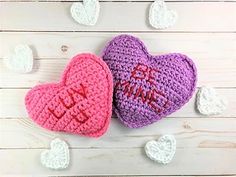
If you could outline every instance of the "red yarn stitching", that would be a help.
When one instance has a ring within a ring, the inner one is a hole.
[[[131,73],[131,78],[134,78],[136,80],[141,79],[139,80],[144,80],[144,79],[148,82],[153,85],[155,80],[154,81],[155,77],[155,74],[160,71],[159,70],[146,66],[148,65],[141,64],[139,64],[135,66],[133,71]]]
[[[75,93],[78,93],[79,94],[85,98],[87,98],[87,96],[85,88],[83,84],[80,84],[81,88],[82,89],[76,90],[73,88],[70,89]]]
[[[142,86],[140,86],[134,96],[134,98],[140,97],[143,103],[147,102],[146,101],[146,98],[144,94],[143,89],[140,87]]]
[[[59,96],[59,101],[63,106],[64,108],[69,109],[75,106],[76,103],[73,96],[74,93],[78,93],[80,95],[84,98],[88,98],[86,96],[85,87],[81,84],[80,83],[81,88],[78,90],[73,89],[75,88],[70,88],[70,90],[66,90],[66,92],[69,96],[71,103],[72,104],[67,105],[64,100],[64,99]],[[65,110],[62,114],[58,115],[55,112],[55,111],[48,107],[48,109],[52,114],[52,115],[58,119],[62,118],[65,114],[66,112]],[[81,112],[84,112],[80,110],[80,112],[84,115],[87,115]],[[72,93],[70,92],[71,90],[72,92]],[[71,115],[74,116],[76,115]],[[84,116],[86,117],[88,116]]]
[[[70,98],[71,101],[72,99],[72,103],[70,105],[66,105],[66,103],[64,102],[64,98],[63,100],[59,95],[59,99],[62,104],[65,108],[69,109],[75,105],[75,101],[74,100],[73,95],[72,95],[67,91],[68,94]]]
[[[56,115],[54,111],[53,109],[52,111],[52,109],[48,107],[49,112],[53,114],[52,115],[58,119],[59,119],[65,115],[66,111],[65,111],[60,115]]]
[[[153,90],[151,90],[150,96],[148,104],[153,108],[154,108],[154,110],[158,113],[162,112],[161,111],[161,109],[156,106],[158,105],[153,104],[156,102],[156,98],[155,100],[154,95],[155,89]]]
[[[72,116],[78,123],[82,124],[86,122],[89,118],[83,110],[80,110],[81,115],[83,115],[84,119],[83,120],[79,120],[77,116],[79,114],[75,115],[72,115]]]
[[[155,89],[151,89],[147,91],[145,91],[140,85],[136,90],[133,88],[137,87],[137,84],[135,83],[131,85],[130,81],[117,81],[115,85],[115,89],[121,89],[125,96],[126,94],[129,99],[132,95],[134,95],[133,99],[141,98],[142,103],[146,103],[150,106],[158,113],[159,113],[165,109],[168,107],[169,103],[168,99],[165,98],[165,94],[160,91]],[[144,80],[147,82],[148,82],[153,85],[155,84],[155,74],[160,71],[156,69],[151,68],[146,65],[142,64],[139,64],[134,67],[133,71],[131,71],[131,75],[130,79],[140,80]],[[164,105],[163,106],[158,105],[156,102],[158,97],[160,97],[160,96],[164,98],[166,100]],[[162,106],[164,109],[161,109]]]

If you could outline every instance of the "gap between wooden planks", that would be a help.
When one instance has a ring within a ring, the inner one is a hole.
[[[221,0],[165,0],[165,2],[221,2],[223,1]],[[150,0],[99,0],[99,2],[150,2],[150,3],[154,1]],[[0,2],[34,2],[36,1],[34,0],[0,0]],[[35,2],[62,2],[61,0],[38,0]],[[63,0],[63,2],[71,2],[71,3],[76,2],[82,2],[82,0]],[[236,2],[236,0],[224,0],[223,2]]]
[[[20,2],[22,3],[14,2],[1,2],[0,10],[1,26],[1,30],[6,31],[10,30],[25,31],[101,31],[153,31],[154,29],[149,25],[147,17],[148,11],[151,4],[150,2],[101,2],[101,12],[97,24],[92,27],[87,27],[76,23],[71,17],[69,12],[70,10],[71,2]],[[179,15],[179,19],[175,26],[164,31],[195,31],[236,32],[236,3],[234,2],[168,2],[169,9],[175,9]]]
[[[58,82],[66,66],[70,59],[49,59],[47,60],[36,60],[34,63],[34,68],[31,74],[21,74],[13,72],[9,70],[3,65],[3,61],[0,59],[0,88],[28,88],[40,83],[54,82]],[[200,86],[208,85],[209,84],[214,87],[236,87],[236,65],[233,64],[236,63],[236,60],[232,58],[224,58],[224,60],[216,60],[208,58],[199,58],[193,62],[195,62],[198,70],[198,80],[197,85]]]
[[[71,175],[125,175],[123,174],[138,175],[196,175],[203,174],[207,175],[232,174],[236,173],[234,166],[236,153],[235,149],[236,145],[235,136],[236,132],[235,129],[236,123],[235,119],[211,119],[213,118],[199,119],[195,118],[175,119],[167,118],[157,123],[145,128],[137,130],[133,129],[132,130],[120,125],[118,120],[113,119],[109,130],[104,136],[98,139],[91,139],[60,133],[50,132],[35,125],[28,119],[17,120],[7,119],[0,120],[1,142],[3,145],[0,151],[1,160],[0,161],[2,174],[24,174]],[[64,139],[70,144],[71,150],[71,165],[68,169],[61,171],[55,171],[49,170],[41,166],[39,160],[39,156],[42,151],[49,147],[48,144],[54,137],[59,137]],[[177,151],[173,161],[166,166],[158,165],[149,160],[144,153],[143,146],[148,140],[158,138],[160,134],[171,133],[175,135],[177,139]],[[127,164],[133,164],[131,168],[127,168]],[[7,162],[12,162],[10,167]]]
[[[29,118],[24,118],[20,119],[14,118],[16,119],[0,119],[0,143],[2,149],[22,149],[49,148],[49,143],[53,138],[59,137],[65,140],[70,144],[70,148],[81,149],[91,148],[92,149],[107,149],[120,148],[124,149],[137,148],[142,148],[147,141],[157,139],[164,134],[173,134],[177,140],[177,148],[180,149],[209,148],[236,149],[236,119],[234,118],[194,118],[165,118],[147,127],[136,129],[130,129],[121,124],[118,119],[112,119],[110,126],[106,134],[99,138],[89,138],[71,134],[50,131],[43,128],[36,124]]]
[[[70,58],[79,53],[84,52],[91,52],[99,55],[106,44],[111,38],[119,34],[120,33],[62,33],[64,32],[56,33],[29,33],[27,32],[23,33],[15,32],[13,33],[5,32],[0,34],[1,43],[0,58],[3,58],[6,53],[16,45],[20,43],[25,43],[30,45],[34,53],[34,57],[40,59],[35,61],[34,71],[29,75],[20,75],[6,69],[3,65],[2,60],[0,60],[0,88],[20,87],[31,87],[38,83],[54,81],[58,80],[65,66],[68,62]],[[199,34],[192,34],[186,33],[182,34],[174,33],[170,34],[166,33],[158,33],[154,34],[146,33],[131,33],[134,35],[140,37],[146,45],[151,54],[160,54],[178,51],[191,57],[197,65],[199,78],[198,85],[200,86],[210,84],[215,87],[236,87],[236,51],[236,33],[228,34],[217,34],[213,33]]]
[[[69,176],[98,175],[165,175],[217,175],[221,174],[228,175],[236,173],[235,165],[236,161],[236,153],[235,149],[227,149],[221,148],[215,149],[209,148],[199,149],[177,149],[176,154],[172,162],[165,166],[154,163],[149,159],[145,155],[143,148],[124,149],[116,148],[114,149],[71,149],[71,162],[69,168],[62,171],[55,171],[47,169],[40,164],[39,160],[39,156],[43,149],[12,149],[0,150],[1,161],[0,172],[1,174],[10,175],[19,174],[24,175],[28,174],[47,175],[58,175],[62,176],[65,175]]]
[[[29,89],[0,89],[0,96],[1,100],[0,105],[0,119],[3,118],[13,118],[28,117],[24,104],[24,99],[26,94]],[[224,117],[236,117],[236,111],[235,107],[236,103],[236,89],[232,88],[228,88],[224,89],[217,89],[218,92],[228,100],[228,104],[227,109],[224,113]],[[170,115],[169,117],[205,117],[203,116],[197,112],[195,102],[195,96],[193,96],[190,101],[179,110],[176,112]],[[217,116],[215,117],[219,117],[221,116]]]
[[[2,60],[0,60],[0,88],[32,87],[34,84],[59,80],[61,73],[71,57],[82,52],[91,52],[99,55],[107,42],[118,33],[68,33],[0,33],[1,43],[0,58],[3,58],[9,50],[19,43],[26,43],[30,45],[34,52],[34,57],[40,59],[35,61],[34,70],[30,75],[20,75],[11,71],[10,71],[3,66]],[[143,40],[151,54],[160,54],[177,51],[186,54],[192,58],[197,65],[199,78],[198,82],[198,86],[206,85],[210,82],[213,87],[236,87],[236,51],[236,34],[217,34],[213,33],[205,34],[175,34],[167,34],[159,33],[153,34],[145,33],[141,34],[135,33],[133,34],[139,37]]]
[[[190,147],[188,150],[178,149],[178,154],[184,155],[177,158],[174,164],[165,169],[158,167],[151,162],[147,164],[146,159],[140,159],[140,152],[142,152],[142,148],[124,149],[115,148],[109,151],[106,149],[95,149],[91,151],[91,149],[73,149],[74,158],[73,165],[70,172],[52,172],[45,169],[35,167],[39,166],[38,157],[42,149],[28,150],[19,149],[9,150],[2,150],[1,154],[4,164],[0,166],[2,167],[4,172],[12,173],[12,166],[17,172],[34,174],[35,173],[48,174],[68,175],[69,174],[73,175],[84,174],[120,174],[171,174],[178,175],[189,174],[211,174],[235,174],[234,168],[235,160],[235,150],[231,148],[234,147],[234,142],[228,133],[224,133],[220,136],[208,135],[205,131],[205,135],[196,133],[198,135],[194,138],[209,137],[210,141],[201,144],[206,147],[212,146],[218,148],[203,148],[191,148],[192,143],[188,144]],[[203,124],[211,125],[218,128],[217,133],[222,125],[222,127],[230,128],[224,124],[226,119],[219,123],[217,118],[210,122],[206,122]],[[34,133],[30,135],[36,142],[34,128],[33,131]],[[213,28],[210,23],[210,28],[203,25],[204,30]],[[219,127],[211,123],[216,120],[219,124]],[[135,161],[137,163],[130,168],[126,168]],[[218,52],[225,58],[236,58],[231,55],[230,57],[225,57],[222,53]],[[12,162],[10,169],[6,162]],[[231,60],[232,63],[227,64],[233,66],[235,60]],[[56,74],[52,79],[58,78],[59,73]],[[233,126],[235,121],[233,121],[228,124]],[[50,78],[46,78],[44,82],[48,82]],[[202,54],[207,58],[211,55]],[[217,65],[220,66],[224,66],[223,62]],[[230,85],[228,86],[233,88],[231,79]],[[14,121],[19,119],[10,119],[10,121]],[[187,123],[184,127],[190,127]],[[120,172],[120,168],[124,169],[124,171]],[[12,128],[15,129],[14,122]],[[224,51],[229,49],[225,47]],[[211,60],[216,59],[214,56]],[[223,21],[223,25],[227,24]],[[193,29],[197,29],[195,25]],[[234,74],[229,78],[233,78]],[[172,125],[170,130],[173,130]],[[127,138],[128,142],[131,139]],[[76,136],[75,141],[78,140]],[[186,144],[189,142],[182,142]],[[185,119],[189,121],[189,118]],[[8,121],[8,119],[2,119]],[[10,153],[13,156],[9,156]],[[18,159],[15,162],[14,159]],[[129,158],[124,161],[127,157]],[[19,130],[23,132],[24,130]]]
[[[128,31],[120,33],[114,32],[64,32],[0,32],[0,58],[2,58],[8,53],[11,48],[12,51],[14,46],[20,43],[28,44],[33,50],[35,59],[51,59],[70,58],[79,53],[84,52],[91,52],[100,55],[107,42],[111,40],[114,37],[118,35],[127,33],[138,37],[142,40],[148,49],[149,52],[153,54],[160,54],[174,52],[179,52],[188,55],[195,60],[199,58],[205,58],[205,60],[211,59],[212,60],[218,59],[223,60],[226,58],[236,59],[236,33],[185,33],[170,33],[163,31],[152,31],[155,33],[146,33],[148,32],[137,33]]]

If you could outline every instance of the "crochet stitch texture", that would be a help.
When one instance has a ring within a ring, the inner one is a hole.
[[[112,96],[113,84],[111,72],[103,60],[91,54],[81,54],[74,57],[68,65],[62,76],[62,80],[58,83],[39,85],[30,90],[25,97],[26,108],[30,117],[38,124],[45,128],[55,131],[61,131],[93,137],[99,137],[105,133],[109,124],[112,112]]]
[[[146,143],[145,148],[146,155],[152,160],[159,163],[166,164],[170,163],[174,156],[176,149],[176,140],[174,136],[172,135],[164,135],[161,137],[156,141],[157,140],[152,140]]]
[[[71,10],[71,15],[74,20],[81,24],[90,26],[95,25],[98,19],[100,8],[99,1],[97,0],[83,0],[83,3],[79,2],[77,2],[73,3],[70,10]]]
[[[160,29],[165,29],[172,26],[176,23],[178,15],[177,12],[169,9],[168,8],[164,0],[155,0],[151,6],[150,5],[149,16],[149,21],[151,25],[155,28]]]
[[[41,164],[48,168],[55,169],[55,170],[64,169],[68,167],[70,162],[70,153],[69,148],[66,142],[58,138],[55,139],[50,142],[50,148],[52,148],[48,150],[44,150],[41,154],[40,158]]]
[[[139,128],[153,123],[181,108],[191,97],[196,87],[197,74],[196,68],[192,60],[185,55],[177,53],[155,56],[150,55],[141,40],[135,37],[128,35],[120,35],[111,40],[105,48],[103,52],[102,57],[112,71],[114,83],[114,110],[120,120],[127,126],[131,128]]]
[[[198,92],[196,98],[197,98],[196,101],[197,108],[200,113],[207,116],[210,115],[218,115],[222,113],[226,110],[227,104],[227,103],[226,99],[219,94],[213,87],[205,86],[206,87],[201,87]]]
[[[16,46],[15,46],[14,50],[15,51],[4,57],[3,62],[6,66],[8,68],[16,72],[23,73],[28,73],[32,71],[33,67],[33,53],[31,49],[28,45],[24,44],[20,44]]]

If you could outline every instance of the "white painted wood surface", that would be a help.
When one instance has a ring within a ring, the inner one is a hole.
[[[0,92],[0,97],[2,98],[2,102],[0,102],[0,107],[2,108],[0,111],[0,119],[3,118],[25,117],[27,117],[28,116],[24,107],[24,98],[26,94],[29,89],[1,89]],[[217,92],[226,98],[230,104],[227,106],[227,110],[223,115],[225,117],[236,117],[236,111],[235,107],[236,103],[236,89],[232,88],[217,88]],[[182,109],[168,116],[169,117],[177,117],[181,118],[186,117],[204,117],[204,116],[198,113],[195,109],[195,94],[191,99],[188,104],[184,105]],[[213,117],[222,117],[222,115],[221,115],[217,115]],[[12,111],[12,106],[14,106],[14,111]]]
[[[150,4],[150,2],[101,2],[101,12],[97,24],[92,27],[88,27],[77,24],[70,16],[69,10],[72,3],[70,2],[23,2],[19,3],[9,2],[2,2],[0,10],[1,24],[3,30],[34,31],[155,31],[148,23],[147,17]],[[168,2],[169,7],[178,11],[179,19],[176,25],[172,28],[167,29],[166,31],[218,31],[231,32],[236,31],[236,15],[235,13],[236,9],[235,2],[190,2],[192,3],[180,2],[176,3]]]
[[[97,25],[93,27],[87,27],[76,24],[69,14],[70,0],[62,2],[55,0],[48,2],[36,2],[29,0],[24,1],[20,0],[0,0],[0,113],[0,176],[13,175],[21,176],[28,175],[80,176],[87,175],[160,175],[170,176],[186,175],[193,176],[216,175],[220,176],[229,175],[236,175],[236,42],[236,2],[232,0],[220,2],[181,0],[168,1],[167,5],[179,12],[179,21],[174,27],[161,31],[151,28],[147,20],[148,8],[152,2],[148,0],[116,1],[106,0],[101,3],[101,14]],[[104,136],[98,139],[94,139],[61,133],[48,131],[38,126],[29,119],[24,108],[24,98],[26,91],[36,84],[57,81],[66,64],[75,54],[83,52],[91,52],[99,55],[106,42],[119,33],[127,33],[135,35],[142,39],[152,54],[159,54],[173,52],[182,52],[193,58],[198,68],[199,78],[198,87],[209,85],[216,87],[217,91],[228,99],[229,105],[225,113],[221,115],[212,117],[205,117],[196,112],[194,96],[182,109],[159,122],[145,128],[132,130],[125,127],[113,116],[109,130]],[[48,148],[51,140],[56,137],[60,137],[70,144],[72,155],[71,165],[67,170],[59,171],[54,171],[46,169],[40,165],[39,158],[40,152]],[[173,162],[165,166],[155,164],[144,155],[143,146],[148,140],[155,139],[166,133],[174,134],[177,140],[177,152]],[[29,74],[16,74],[6,69],[3,65],[2,59],[7,52],[19,43],[29,44],[33,50],[36,59],[33,72]]]

